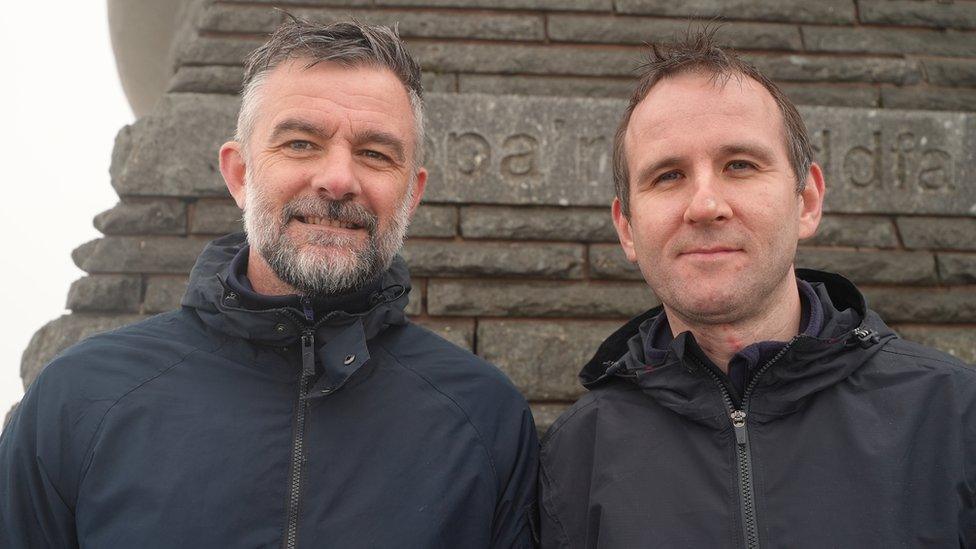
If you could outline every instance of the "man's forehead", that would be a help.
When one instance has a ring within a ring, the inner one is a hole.
[[[625,133],[625,145],[630,149],[630,144],[672,137],[678,134],[685,136],[694,136],[696,132],[721,130],[730,134],[753,133],[766,133],[771,129],[777,132],[777,137],[785,137],[785,128],[780,110],[770,92],[760,83],[744,75],[714,76],[697,72],[689,72],[664,79],[654,86],[634,110]]]

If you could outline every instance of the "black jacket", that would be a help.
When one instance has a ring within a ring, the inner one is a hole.
[[[717,367],[695,358],[688,332],[674,339],[664,362],[645,365],[638,327],[661,310],[648,311],[611,336],[580,374],[589,392],[561,417],[544,437],[540,473],[543,547],[852,547],[955,547],[976,545],[976,371],[947,355],[900,339],[872,312],[851,283],[835,274],[799,271],[815,288],[826,311],[820,337],[798,336],[772,362],[762,365],[740,397]]]
[[[84,341],[57,357],[32,384],[0,441],[0,547],[211,548],[256,547],[334,547],[530,547],[529,515],[535,499],[537,444],[534,425],[526,402],[499,370],[405,319],[404,312],[410,280],[399,258],[356,315],[334,309],[312,326],[303,319],[304,311],[292,307],[249,308],[245,296],[226,287],[230,259],[243,251],[241,235],[216,240],[199,258],[181,309]]]

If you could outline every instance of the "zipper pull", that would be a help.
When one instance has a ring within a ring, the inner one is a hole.
[[[314,332],[309,330],[303,333],[301,338],[302,350],[301,352],[302,356],[303,376],[310,376],[315,373],[314,340]]]
[[[734,410],[730,415],[736,438],[737,444],[743,446],[747,444],[746,421],[746,413],[741,410]]]
[[[307,296],[300,296],[300,301],[303,309],[303,313],[307,321],[311,323],[314,322],[314,311],[312,306],[311,299]]]
[[[852,339],[857,341],[862,348],[867,348],[874,344],[879,342],[879,338],[877,332],[866,328],[859,327],[854,329],[852,333],[853,338]]]

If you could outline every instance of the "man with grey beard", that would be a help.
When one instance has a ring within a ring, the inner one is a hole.
[[[203,252],[193,270],[181,309],[84,341],[57,357],[31,386],[0,442],[0,547],[531,547],[534,540],[530,519],[535,500],[537,445],[533,421],[525,400],[499,370],[405,319],[410,285],[406,267],[397,254],[428,179],[423,159],[423,106],[419,67],[392,29],[346,22],[323,26],[295,20],[284,25],[247,59],[237,135],[220,149],[220,169],[231,195],[243,210],[246,233],[219,238]]]

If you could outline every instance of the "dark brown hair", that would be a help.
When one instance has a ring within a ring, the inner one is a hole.
[[[629,217],[630,213],[629,169],[627,165],[625,135],[634,110],[646,97],[652,88],[664,79],[691,72],[698,72],[711,77],[720,83],[731,78],[747,77],[759,83],[771,94],[783,117],[786,145],[791,166],[796,178],[796,189],[798,193],[803,190],[808,172],[813,160],[813,154],[806,128],[795,106],[777,86],[752,65],[742,60],[732,51],[718,46],[715,39],[716,27],[703,26],[696,32],[690,30],[683,41],[663,46],[651,45],[647,61],[640,68],[640,79],[615,134],[613,146],[613,174],[616,196],[620,200],[623,213]]]

